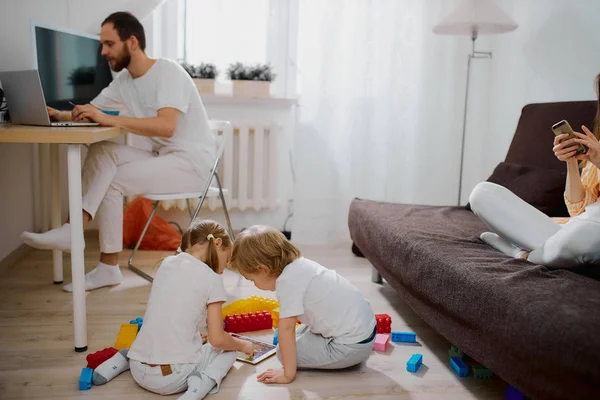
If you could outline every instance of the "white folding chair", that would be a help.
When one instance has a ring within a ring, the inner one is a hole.
[[[223,189],[221,183],[217,170],[227,141],[233,140],[233,128],[231,123],[227,121],[218,121],[212,120],[208,122],[215,138],[217,153],[208,181],[202,192],[175,193],[157,194],[144,194],[138,195],[153,201],[153,208],[141,234],[132,252],[128,262],[129,269],[140,276],[153,283],[153,278],[133,265],[133,260],[153,217],[155,213],[160,201],[175,200],[186,199],[190,216],[190,223],[196,218],[204,202],[207,197],[220,197],[227,223],[230,237],[234,240],[235,239],[224,195],[228,189]],[[199,198],[199,202],[192,214],[191,203],[190,199]],[[217,187],[210,187],[214,176],[216,179]]]

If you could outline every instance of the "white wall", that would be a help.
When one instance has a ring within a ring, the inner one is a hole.
[[[592,80],[600,71],[600,36],[598,32],[598,17],[600,13],[600,0],[497,0],[497,4],[520,25],[515,32],[485,38],[486,44],[478,47],[482,50],[493,50],[493,60],[478,60],[474,66],[475,82],[470,101],[469,123],[463,192],[464,203],[475,184],[486,179],[498,163],[504,159],[514,133],[522,107],[528,103],[596,99]],[[488,102],[487,110],[476,112],[479,102]],[[476,80],[479,75],[487,75],[488,81]],[[543,144],[551,152],[551,144]]]
[[[98,34],[101,21],[112,12],[120,10],[128,10],[139,16],[146,16],[161,0],[104,0],[100,2],[88,0],[0,0],[0,71],[24,69],[31,68],[33,64],[33,54],[30,23],[31,20],[41,23]],[[34,230],[34,198],[33,181],[34,161],[32,145],[0,144],[0,260],[6,256],[20,245],[19,235],[23,230]],[[63,188],[66,187],[66,177],[63,172]],[[149,19],[143,19],[144,24]],[[62,198],[66,198],[65,191]]]

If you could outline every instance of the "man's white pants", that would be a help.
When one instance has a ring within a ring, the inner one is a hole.
[[[112,142],[99,142],[90,146],[83,168],[82,179],[83,209],[98,221],[100,240],[100,250],[104,253],[117,253],[123,250],[123,200],[125,196],[148,193],[172,193],[202,191],[205,187],[210,171],[198,171],[187,153],[173,152],[163,155],[159,155],[148,150],[144,150]]]
[[[533,263],[555,268],[563,268],[572,267],[585,263],[600,264],[600,224],[597,219],[589,214],[591,209],[600,205],[596,204],[587,207],[585,213],[577,217],[573,217],[568,223],[561,226],[552,219],[526,202],[504,187],[490,182],[482,182],[475,187],[469,199],[473,211],[494,232],[516,246],[531,251],[527,259]]]

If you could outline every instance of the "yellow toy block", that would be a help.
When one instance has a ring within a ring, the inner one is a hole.
[[[273,324],[273,328],[278,328],[279,318],[280,308],[278,307],[271,311],[271,313]]]
[[[137,335],[138,328],[138,324],[122,324],[116,341],[115,348],[118,350],[130,348]]]
[[[267,311],[271,312],[275,308],[279,307],[279,303],[275,300],[256,296],[252,296],[246,299],[241,299],[223,307],[222,310],[223,318],[229,315],[240,314],[245,313]]]

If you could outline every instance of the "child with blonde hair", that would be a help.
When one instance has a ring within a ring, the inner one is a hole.
[[[225,229],[215,221],[197,219],[183,236],[179,254],[165,258],[160,265],[153,283],[142,327],[130,349],[121,350],[94,371],[93,381],[95,385],[102,385],[130,367],[133,378],[144,389],[162,395],[168,395],[186,391],[179,399],[190,400],[202,399],[209,393],[217,393],[221,381],[235,362],[237,350],[252,355],[254,346],[249,342],[232,337],[223,330],[222,305],[227,298],[221,274],[226,266],[232,250],[232,243]],[[207,329],[208,343],[203,344],[202,332]]]
[[[270,369],[257,376],[258,381],[266,383],[290,383],[295,379],[297,368],[340,369],[352,366],[367,360],[371,353],[376,333],[376,323],[374,314],[369,303],[357,289],[343,277],[317,263],[302,256],[299,250],[276,229],[264,226],[254,226],[241,233],[234,244],[231,260],[231,267],[239,272],[259,289],[275,291],[280,305],[278,344],[278,356],[284,369]],[[299,319],[303,324],[296,331],[296,323]]]

